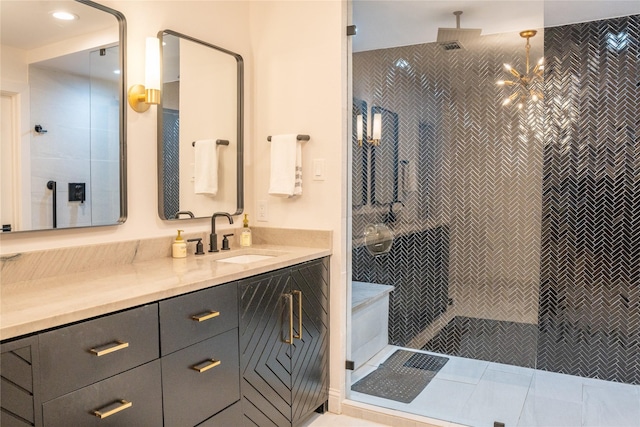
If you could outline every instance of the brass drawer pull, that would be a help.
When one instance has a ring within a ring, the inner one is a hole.
[[[213,359],[210,359],[206,361],[194,366],[191,368],[201,373],[220,365],[222,361]]]
[[[97,418],[103,419],[115,414],[132,406],[132,402],[124,400],[119,400],[98,410],[94,410],[93,413]]]
[[[127,348],[130,344],[127,342],[119,341],[115,341],[115,345],[112,343],[97,347],[90,349],[90,352],[99,357],[113,352]]]
[[[209,311],[209,312],[196,315],[192,315],[192,319],[198,322],[200,322],[208,320],[219,316],[221,312],[215,311]]]
[[[288,329],[288,339],[285,339],[285,343],[289,344],[293,344],[294,333],[293,328],[293,294],[286,294],[285,297],[287,299],[288,305],[289,322]]]
[[[303,312],[302,303],[302,291],[298,290],[295,290],[291,293],[298,296],[298,333],[294,335],[294,338],[300,339],[301,341],[302,337],[302,316]]]

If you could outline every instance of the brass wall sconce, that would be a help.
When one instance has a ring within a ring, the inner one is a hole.
[[[373,118],[372,135],[366,137],[366,141],[371,144],[376,146],[380,144],[381,136],[381,130],[382,118],[380,113],[373,114]],[[363,140],[363,114],[358,114],[356,118],[357,141],[359,146],[362,146]]]
[[[137,84],[130,87],[128,91],[128,100],[129,104],[134,111],[141,113],[147,111],[151,105],[158,105],[161,101],[160,62],[160,40],[156,37],[147,37],[146,42],[145,69],[145,85]]]

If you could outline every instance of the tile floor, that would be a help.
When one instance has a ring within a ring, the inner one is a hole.
[[[508,427],[577,427],[581,426],[614,427],[640,427],[640,385],[628,385],[513,366],[452,356],[448,356],[449,360],[436,376],[411,403],[407,404],[352,391],[349,398],[355,401],[475,427],[493,427],[495,421],[503,422]],[[374,369],[399,347],[388,346],[366,364],[352,374],[352,384]]]

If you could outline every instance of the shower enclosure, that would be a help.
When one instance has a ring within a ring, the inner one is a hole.
[[[466,360],[472,368],[514,373],[523,387],[522,406],[505,415],[511,425],[534,425],[535,411],[529,399],[542,393],[545,375],[555,375],[584,391],[593,405],[598,394],[587,388],[609,383],[620,387],[621,400],[627,402],[629,425],[640,424],[640,130],[640,14],[538,29],[537,36],[530,39],[532,62],[544,56],[544,99],[526,102],[522,108],[502,105],[511,88],[497,86],[496,81],[513,76],[504,73],[504,62],[519,70],[526,69],[524,43],[517,31],[482,36],[451,52],[436,42],[353,53],[353,111],[365,119],[379,109],[397,114],[398,128],[383,125],[380,145],[359,144],[354,133],[352,144],[352,281],[394,285],[389,302],[388,343],[394,347],[411,350],[401,362],[413,368],[414,350],[435,356],[424,365],[437,366],[428,381],[439,378],[436,370]],[[386,224],[396,236],[390,253],[374,257],[363,244],[362,233],[368,224]],[[465,406],[478,391],[478,382],[457,402],[458,413],[444,414],[424,403],[417,413],[463,424],[486,425],[486,418],[473,418]],[[367,394],[357,382],[383,367],[390,349],[353,375],[351,398],[357,400]],[[563,402],[560,397],[554,404],[580,413],[580,424],[588,424],[594,410],[583,402]],[[398,405],[373,391],[371,403],[414,412],[411,406]],[[495,387],[514,386],[506,380]],[[448,380],[456,375],[450,368]]]

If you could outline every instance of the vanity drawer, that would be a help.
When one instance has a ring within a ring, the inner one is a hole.
[[[156,360],[149,363],[50,401],[43,404],[44,427],[94,426],[98,427],[145,426],[163,426],[161,396],[162,390],[160,361]],[[94,411],[100,411],[102,418],[96,415]]]
[[[220,333],[238,327],[238,318],[237,283],[228,284],[215,286],[204,290],[166,300],[159,303],[160,320],[161,354],[165,355],[212,337]]]
[[[158,316],[156,303],[73,325],[41,334],[39,338],[39,345],[43,403],[49,400],[158,358]]]
[[[238,329],[233,329],[215,337],[191,346],[162,358],[162,370],[164,421],[164,427],[176,427],[193,426],[205,420],[240,399],[239,380]],[[201,368],[200,372],[195,368]]]

